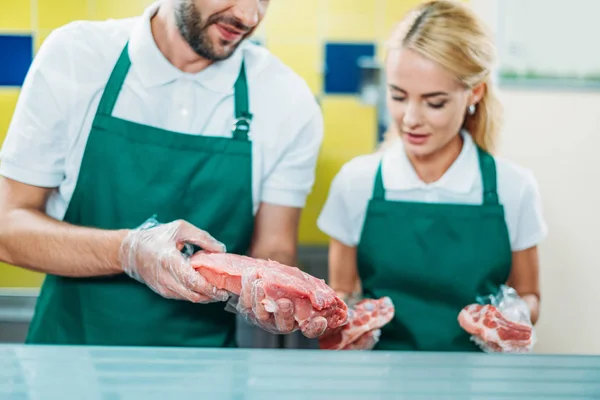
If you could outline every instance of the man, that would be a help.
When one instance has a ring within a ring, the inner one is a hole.
[[[27,343],[122,345],[208,346],[215,347],[235,346],[235,314],[225,311],[226,294],[211,286],[194,272],[182,251],[186,243],[211,251],[226,251],[295,265],[299,215],[313,184],[315,164],[322,139],[322,115],[306,83],[264,49],[247,41],[267,12],[267,0],[165,0],[149,7],[141,17],[101,22],[73,22],[54,31],[43,44],[28,73],[0,157],[0,260],[47,274],[27,337]],[[283,310],[276,318],[287,319],[291,310]]]

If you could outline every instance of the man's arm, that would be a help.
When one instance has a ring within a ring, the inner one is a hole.
[[[125,232],[111,232],[75,227],[48,217],[45,213],[45,207],[48,196],[60,183],[65,173],[65,160],[70,146],[69,137],[76,98],[71,84],[75,76],[72,68],[71,33],[68,28],[59,28],[51,33],[41,47],[27,73],[2,149],[0,171],[0,260],[15,265],[36,271],[69,276],[88,276],[114,274],[120,272],[117,256],[120,242]]]
[[[51,190],[28,185],[0,176],[0,261],[39,272],[67,277],[89,277],[113,275],[125,272],[166,298],[179,299],[200,303],[226,300],[229,294],[214,287],[195,271],[177,250],[177,243],[188,242],[212,251],[223,251],[223,246],[206,232],[199,229],[184,221],[176,221],[146,230],[104,230],[75,226],[49,217],[44,212],[47,197]]]
[[[74,226],[51,218],[44,213],[45,203],[52,189],[31,186],[0,176],[0,261],[39,272],[74,277],[82,277],[111,275],[123,272],[119,260],[118,254],[120,245],[127,232],[123,230],[109,231]]]
[[[250,253],[251,257],[274,260],[286,265],[292,266],[296,266],[297,262],[297,253],[298,229],[301,212],[301,208],[287,207],[265,203],[261,203],[255,219],[255,226]]]
[[[323,119],[321,111],[313,96],[305,86],[301,91],[296,88],[295,102],[289,109],[289,115],[282,120],[280,129],[274,132],[286,132],[277,136],[276,146],[269,150],[275,161],[272,169],[262,183],[259,206],[255,219],[255,227],[250,255],[257,258],[268,258],[290,266],[296,266],[297,260],[298,229],[302,210],[314,185],[316,165],[323,137]]]

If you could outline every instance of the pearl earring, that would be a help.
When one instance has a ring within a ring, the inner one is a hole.
[[[475,111],[475,105],[473,104],[468,107],[468,111],[469,115],[474,115]]]

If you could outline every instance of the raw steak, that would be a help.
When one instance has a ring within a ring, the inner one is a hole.
[[[373,349],[378,342],[381,335],[381,329],[376,329],[367,332],[361,336],[354,342],[348,344],[344,346],[341,350],[369,350]]]
[[[500,352],[518,352],[529,347],[532,343],[533,335],[533,327],[529,324],[518,322],[510,321],[493,305],[487,305],[473,304],[463,308],[459,314],[458,321],[462,328],[477,338],[478,342],[490,348],[490,350]]]
[[[236,311],[245,316],[257,325],[274,333],[282,332],[282,325],[293,324],[293,330],[301,329],[304,335],[310,338],[315,338],[323,334],[328,329],[335,329],[346,323],[348,315],[348,307],[325,282],[306,273],[297,268],[288,266],[269,260],[262,260],[233,254],[200,252],[193,255],[190,259],[192,267],[217,288],[226,290],[237,297]],[[272,314],[275,310],[293,306],[293,321],[280,321],[275,319]]]
[[[379,341],[380,329],[382,327],[391,321],[395,312],[394,305],[389,297],[384,297],[380,299],[365,299],[356,304],[355,308],[349,312],[348,323],[337,330],[320,339],[320,348],[327,350],[353,350],[370,349]]]

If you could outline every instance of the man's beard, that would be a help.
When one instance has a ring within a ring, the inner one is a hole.
[[[216,14],[209,17],[207,21],[203,22],[201,14],[194,4],[194,0],[184,0],[178,2],[175,8],[175,20],[180,33],[184,39],[197,55],[211,61],[220,61],[230,57],[242,41],[252,33],[252,29],[244,25],[237,19]],[[223,48],[219,49],[211,40],[208,34],[208,28],[217,23],[223,23],[229,25],[246,33],[239,42],[234,45],[230,45],[229,51],[224,48],[229,44],[225,41],[222,41]]]

